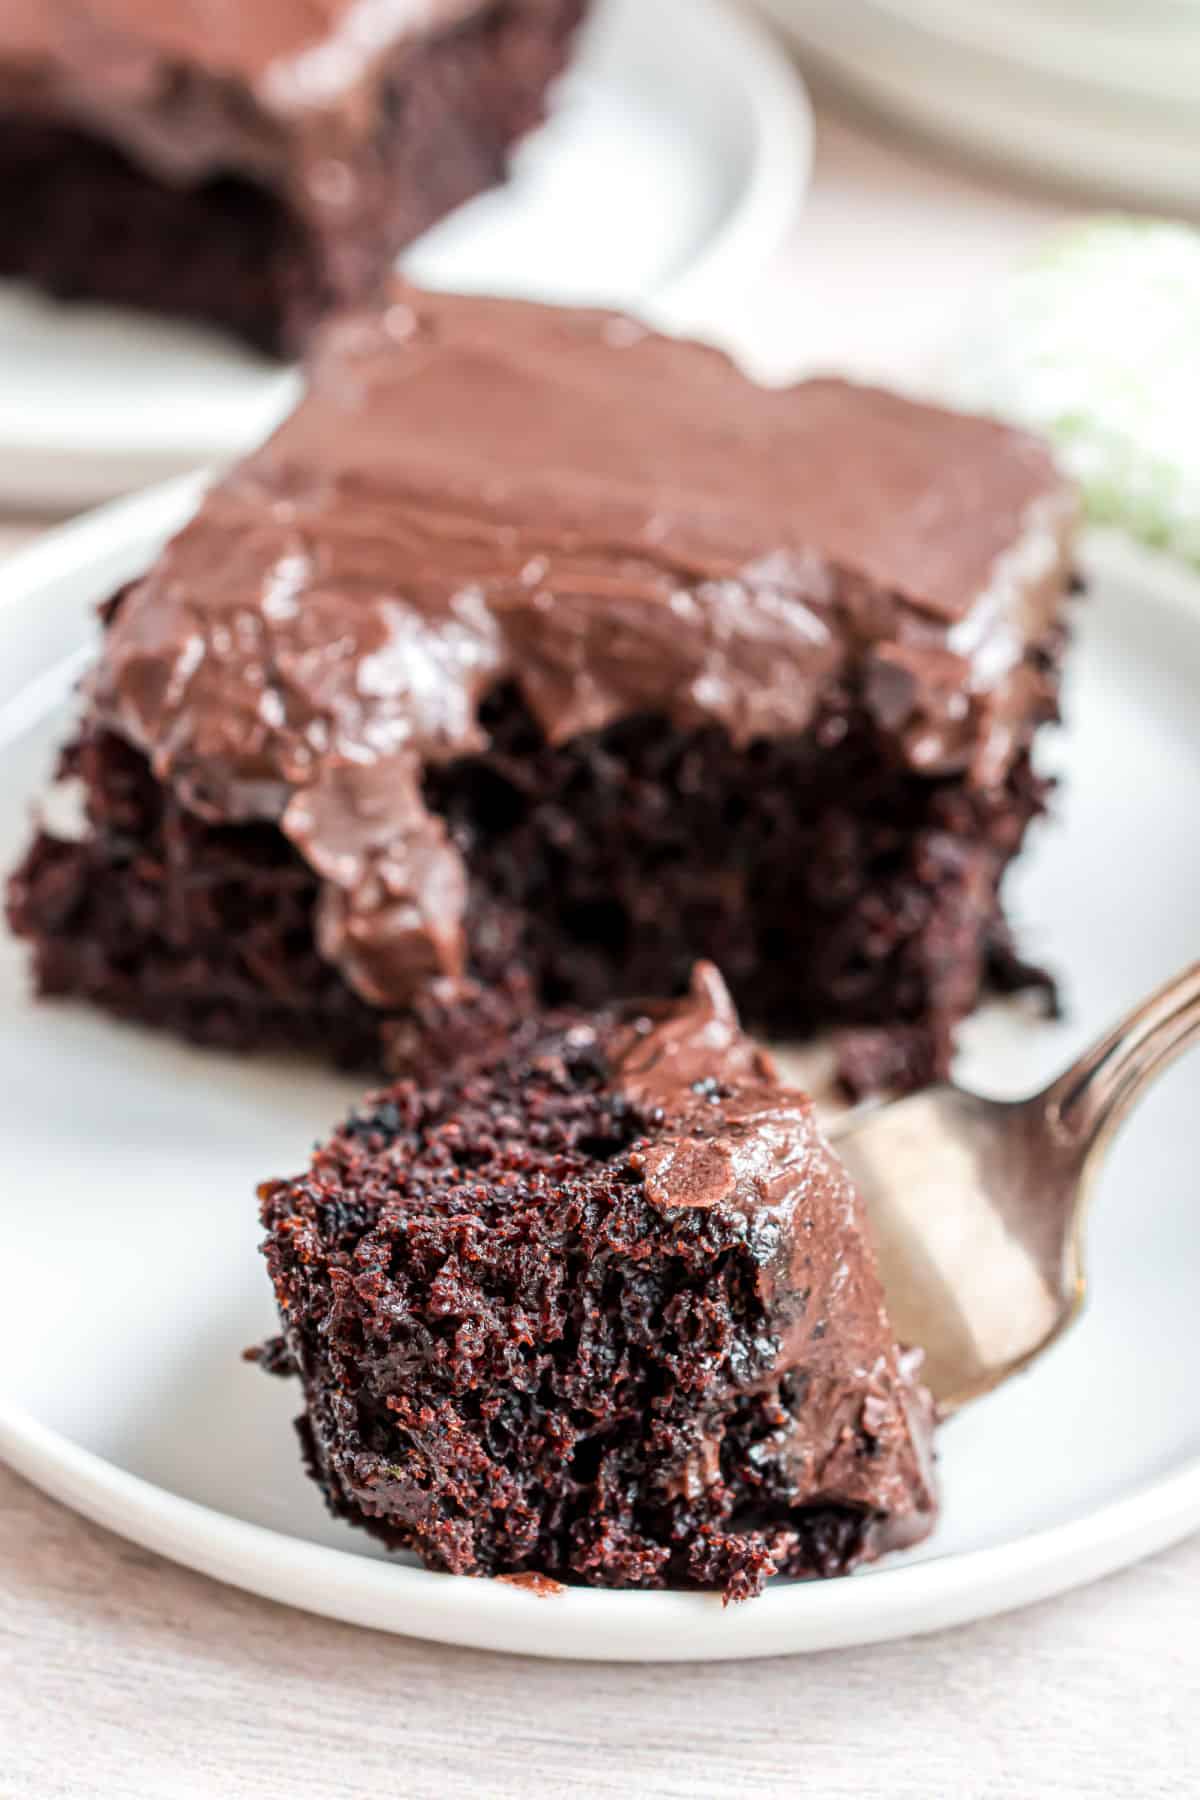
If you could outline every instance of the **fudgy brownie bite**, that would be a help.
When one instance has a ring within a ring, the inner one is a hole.
[[[86,822],[72,837],[44,828],[10,886],[10,919],[32,943],[39,986],[216,1044],[321,1046],[350,1061],[401,1068],[432,1032],[470,1037],[533,1004],[599,1007],[622,995],[681,993],[696,957],[718,962],[749,1025],[780,1039],[838,1027],[849,1084],[912,1086],[946,1072],[956,1026],[988,985],[1029,979],[1010,946],[999,889],[1046,792],[1031,759],[1037,730],[1054,717],[1076,498],[1040,443],[1014,430],[832,379],[761,389],[715,350],[658,336],[612,314],[397,289],[386,309],[348,318],[325,335],[303,404],[270,441],[211,490],[195,519],[114,603],[66,775],[81,786]]]
[[[859,1196],[819,1130],[808,1096],[780,1084],[769,1058],[744,1037],[719,974],[701,966],[685,999],[621,1013],[526,1020],[508,1047],[487,1050],[426,1082],[409,1079],[374,1095],[315,1153],[308,1173],[260,1189],[266,1251],[283,1333],[262,1355],[272,1371],[298,1374],[305,1398],[298,1425],[308,1466],[332,1511],[440,1570],[473,1575],[522,1575],[617,1587],[699,1586],[747,1599],[772,1575],[833,1576],[926,1535],[935,1519],[929,1399],[890,1330]]]
[[[31,280],[59,297],[118,302],[215,324],[272,353],[296,355],[327,312],[369,299],[382,285],[400,249],[453,207],[504,178],[510,147],[542,117],[546,88],[562,67],[588,0],[317,0],[6,0],[0,15],[0,274]]]

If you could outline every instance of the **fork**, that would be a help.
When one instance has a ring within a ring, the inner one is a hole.
[[[833,1122],[828,1134],[862,1191],[871,1220],[890,1314],[899,1341],[925,1348],[923,1376],[943,1414],[950,1414],[1026,1368],[1060,1338],[1079,1315],[1086,1297],[1085,1233],[1090,1193],[1115,1132],[1152,1081],[1200,1035],[1200,962],[1157,991],[1042,1091],[1025,1100],[995,1102],[947,1083],[897,1102],[860,1108]]]

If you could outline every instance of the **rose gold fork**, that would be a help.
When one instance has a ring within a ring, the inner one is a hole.
[[[953,1412],[1023,1369],[1055,1342],[1078,1316],[1086,1294],[1084,1242],[1089,1193],[1113,1134],[1152,1080],[1200,1036],[1200,964],[1196,964],[1149,998],[1045,1090],[1021,1102],[992,1102],[948,1084],[895,1103],[859,1109],[834,1122],[828,1134],[860,1186],[871,1217],[892,1321],[899,1341],[926,1349],[924,1377],[944,1412]]]

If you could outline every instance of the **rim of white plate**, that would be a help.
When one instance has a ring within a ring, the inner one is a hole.
[[[1021,78],[1044,80],[1068,92],[1137,100],[1140,104],[1193,106],[1195,98],[1194,66],[1185,54],[1183,40],[1175,39],[1164,56],[1161,27],[1166,20],[1144,21],[1130,29],[1129,20],[1088,20],[1086,43],[1081,43],[1079,20],[1050,16],[1044,6],[1040,8],[1035,32],[1014,32],[1014,19],[960,0],[923,0],[914,12],[912,0],[867,0],[867,7],[926,41],[953,45]],[[1180,20],[1194,48],[1200,40],[1195,21]]]
[[[724,0],[699,0],[715,27],[720,23],[740,61],[740,78],[750,100],[756,140],[751,172],[741,202],[695,259],[648,297],[646,309],[657,321],[679,330],[726,324],[725,310],[782,247],[798,217],[811,180],[815,140],[815,121],[809,94],[797,66],[780,40],[747,12],[735,10]],[[688,0],[689,23],[693,20],[696,0]]]
[[[439,1574],[313,1543],[219,1513],[118,1467],[0,1398],[0,1453],[18,1472],[94,1521],[184,1565],[264,1597],[363,1626],[472,1647],[581,1660],[700,1661],[746,1658],[859,1644],[935,1630],[1007,1611],[1087,1582],[1172,1543],[1200,1524],[1200,1456],[1082,1516],[993,1546],[823,1584],[777,1584],[750,1605],[722,1610],[719,1597],[675,1592],[617,1592],[573,1587],[544,1600],[507,1584]],[[192,475],[97,510],[10,559],[4,571],[9,605],[31,600],[48,582],[85,578],[93,557],[124,542],[154,539],[179,525],[202,491],[203,477]],[[1197,613],[1197,578],[1165,559],[1104,531],[1089,539],[1092,551],[1129,568],[1151,569],[1157,590],[1170,604]]]
[[[563,1659],[643,1662],[736,1660],[871,1643],[930,1632],[1009,1611],[1093,1580],[1170,1544],[1200,1523],[1200,1459],[1078,1519],[975,1551],[824,1583],[778,1584],[744,1606],[725,1608],[717,1595],[569,1588],[542,1597],[504,1582],[441,1574],[313,1543],[240,1520],[165,1490],[100,1458],[18,1409],[0,1406],[0,1453],[20,1473],[94,1522],[204,1575],[286,1605],[360,1626],[466,1647]]]
[[[1024,63],[1012,52],[1007,59],[970,39],[970,29],[942,33],[934,23],[902,12],[888,0],[857,0],[833,10],[809,0],[757,0],[800,50],[839,87],[918,136],[1021,173],[1037,185],[1064,184],[1077,200],[1185,214],[1193,210],[1200,185],[1200,136],[1180,96],[1109,86],[1051,58]]]

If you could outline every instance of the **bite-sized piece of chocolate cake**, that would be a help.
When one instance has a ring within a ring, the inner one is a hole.
[[[332,1510],[436,1568],[469,1575],[538,1575],[615,1587],[703,1586],[737,1600],[756,1594],[770,1575],[831,1576],[927,1535],[934,1520],[930,1401],[892,1337],[859,1197],[817,1126],[808,1096],[780,1084],[769,1058],[745,1038],[716,969],[698,968],[688,998],[627,1013],[526,1020],[510,1044],[423,1085],[410,1079],[373,1096],[315,1155],[307,1175],[260,1189],[267,1256],[284,1332],[262,1355],[270,1369],[300,1374],[306,1407],[298,1423],[307,1463]]]
[[[455,206],[504,178],[509,148],[541,118],[547,86],[560,70],[586,0],[6,0],[0,10],[0,274],[30,279],[59,297],[124,303],[216,324],[273,353],[296,354],[328,311],[368,300],[381,288],[400,249]]]
[[[80,735],[64,765],[83,785],[87,825],[73,840],[44,830],[11,886],[10,918],[34,946],[39,986],[221,1044],[323,1044],[348,1059],[400,1068],[430,1031],[528,1004],[600,1006],[621,995],[682,992],[696,956],[719,961],[749,1024],[778,1037],[851,1026],[843,1067],[856,1086],[916,1084],[946,1071],[954,1028],[988,983],[1023,980],[1000,913],[999,882],[1044,797],[1029,754],[1038,726],[1054,716],[1075,499],[1039,443],[1008,428],[831,379],[763,390],[714,350],[657,336],[613,315],[475,298],[425,296],[398,286],[386,311],[346,320],[326,336],[305,401],[275,437],[212,490],[195,519],[113,604]]]

